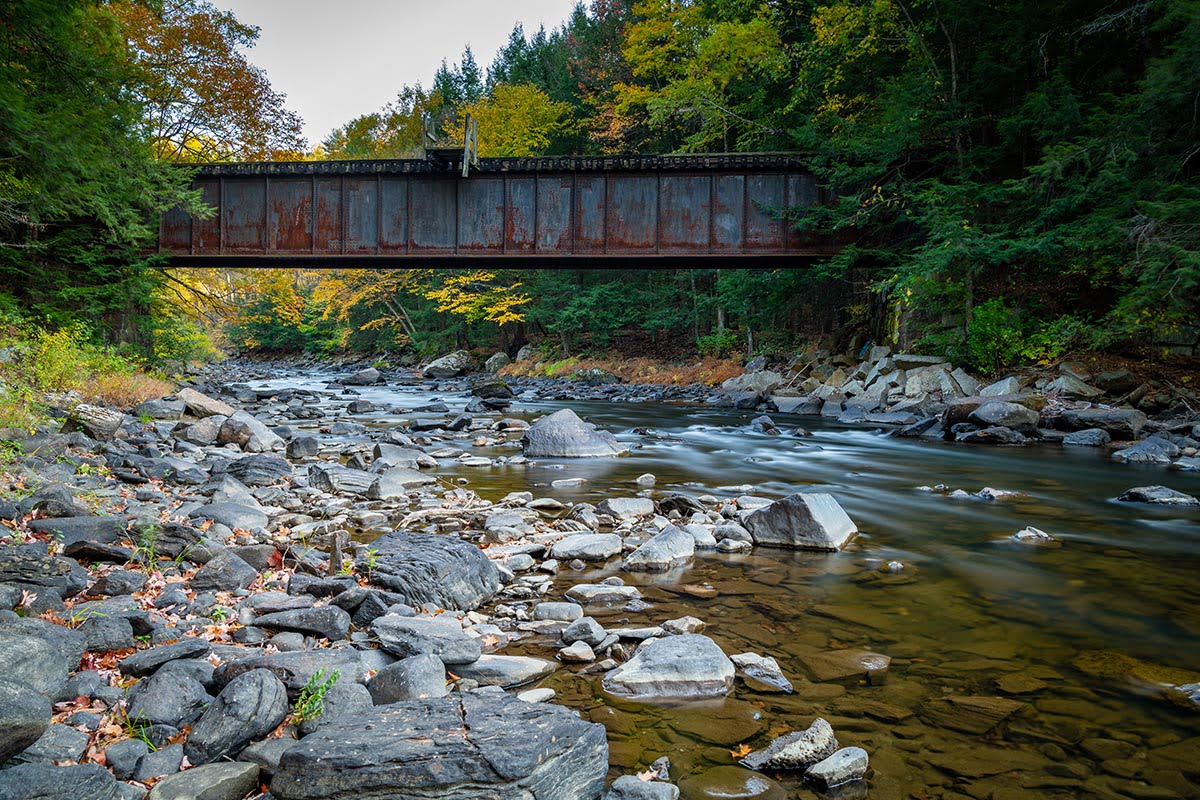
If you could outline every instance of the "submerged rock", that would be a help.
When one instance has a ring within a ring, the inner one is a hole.
[[[467,693],[381,706],[354,717],[334,721],[286,750],[271,784],[271,794],[280,800],[379,800],[408,797],[452,797],[459,800],[595,800],[601,795],[608,766],[608,749],[603,726],[582,721],[573,711],[552,704],[523,702],[506,695]]]
[[[744,523],[756,545],[762,545],[811,550],[839,550],[857,534],[857,528],[834,497],[823,493],[797,493],[776,501],[746,516]]]
[[[596,457],[628,454],[628,448],[622,444],[610,433],[582,420],[570,409],[562,409],[536,421],[524,434],[521,441],[526,457]]]

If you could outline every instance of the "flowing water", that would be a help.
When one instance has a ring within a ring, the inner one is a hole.
[[[759,548],[744,556],[700,552],[690,566],[661,575],[622,574],[654,607],[639,613],[596,615],[606,627],[650,625],[690,613],[708,623],[704,632],[731,654],[750,651],[775,657],[797,690],[791,695],[757,691],[740,683],[727,700],[665,704],[622,701],[602,693],[599,677],[564,668],[544,682],[562,702],[608,727],[613,775],[641,770],[658,757],[668,755],[685,799],[818,796],[790,776],[773,783],[735,766],[740,746],[763,747],[774,735],[805,727],[818,715],[832,723],[842,745],[859,745],[871,754],[871,778],[834,794],[870,798],[1200,797],[1200,714],[1166,699],[1161,685],[1200,680],[1200,657],[1200,511],[1119,503],[1113,498],[1131,486],[1161,483],[1192,494],[1200,493],[1200,475],[1112,463],[1104,450],[1050,446],[1003,448],[923,442],[798,417],[774,416],[783,436],[749,432],[750,412],[664,404],[572,402],[569,407],[634,447],[630,457],[445,470],[489,500],[519,489],[569,502],[636,494],[635,477],[648,472],[658,477],[654,494],[780,497],[802,488],[828,491],[841,502],[862,533],[843,553],[823,554]],[[886,680],[809,681],[803,660],[817,653],[850,647],[892,657]],[[361,397],[407,410],[438,399],[459,411],[467,398],[430,394],[427,387],[375,387],[362,390]],[[619,573],[617,561],[603,567],[558,573],[553,600],[571,586]],[[987,487],[1019,493],[1006,499],[990,500],[922,489],[939,485],[972,493]],[[1055,545],[1019,544],[1008,537],[1029,525],[1056,536]],[[506,416],[534,418],[567,404],[518,402]],[[528,640],[505,651],[548,657],[550,641]],[[423,415],[372,414],[354,418],[378,426]],[[570,476],[588,481],[571,489],[552,489],[549,482]],[[265,383],[320,389],[323,378]],[[512,447],[477,448],[481,456],[517,455]],[[904,563],[899,573],[879,570],[889,560]],[[1007,717],[986,731],[991,715]],[[470,436],[456,443],[472,452]]]

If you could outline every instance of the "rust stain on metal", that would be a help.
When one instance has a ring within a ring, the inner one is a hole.
[[[621,259],[808,257],[836,251],[838,242],[831,237],[798,230],[780,215],[785,208],[794,216],[827,199],[799,157],[791,154],[731,154],[706,156],[642,156],[482,159],[465,180],[450,167],[417,160],[232,164],[202,167],[196,182],[206,202],[218,208],[213,219],[192,219],[179,208],[162,215],[158,247],[177,263],[204,264],[276,265],[284,262],[331,266],[415,257],[465,261],[524,259],[531,265],[569,260],[615,263]]]

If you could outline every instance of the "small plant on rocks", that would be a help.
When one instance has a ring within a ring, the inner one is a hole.
[[[302,721],[316,719],[324,713],[324,698],[329,689],[336,684],[340,677],[340,671],[335,669],[326,678],[326,670],[323,668],[316,671],[301,690],[294,707],[293,713],[297,720]]]

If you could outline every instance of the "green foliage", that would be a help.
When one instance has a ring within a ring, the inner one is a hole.
[[[697,348],[701,356],[710,356],[720,358],[728,357],[735,353],[744,340],[736,331],[727,329],[700,336],[697,340]]]
[[[326,676],[326,670],[322,668],[315,672],[301,689],[293,709],[293,713],[297,720],[304,721],[316,719],[324,713],[324,698],[327,692],[336,684],[340,677],[340,671],[335,669]]]

